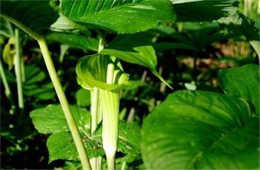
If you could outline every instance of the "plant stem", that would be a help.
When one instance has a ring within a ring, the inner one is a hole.
[[[99,89],[97,87],[93,87],[95,88],[91,91],[91,136],[93,136],[96,129],[99,123],[101,122],[102,118],[100,105],[99,96]],[[102,163],[102,157],[99,156],[99,157],[92,158],[90,161],[91,166],[93,170],[100,170],[102,166],[101,161]]]
[[[99,105],[100,105],[99,100],[99,89],[96,87],[95,86],[92,92],[91,90],[91,135],[93,136],[95,130],[96,130],[98,123],[100,123],[101,119],[100,121],[99,114],[100,110]]]
[[[96,129],[98,125],[102,120],[102,111],[100,106],[99,89],[95,87],[94,88],[91,92],[91,135],[93,136]],[[100,170],[102,167],[102,157],[99,156],[99,157],[92,158],[90,161],[92,169],[95,170]],[[99,42],[99,46],[98,51],[99,53],[103,48],[104,50],[104,41],[101,35]]]
[[[17,85],[18,101],[18,105],[20,110],[23,111],[24,107],[23,92],[22,82],[21,61],[21,57],[19,37],[19,31],[17,27],[15,30],[15,46],[16,50],[15,61],[15,67],[16,81]]]
[[[1,57],[0,59],[0,73],[1,77],[5,90],[6,97],[7,97],[11,104],[11,110],[9,110],[13,112],[10,112],[12,115],[15,108],[14,100],[13,100],[10,88],[7,80],[6,77],[2,63]]]
[[[126,164],[125,160],[122,164],[121,169],[121,170],[125,170]]]
[[[10,99],[11,93],[8,82],[6,78],[2,64],[2,60],[0,58],[0,72],[3,83],[5,89],[5,93],[8,99]]]
[[[81,138],[78,128],[75,123],[75,121],[72,115],[67,99],[64,93],[60,82],[58,78],[57,73],[50,55],[49,52],[48,48],[44,39],[42,38],[38,38],[40,39],[37,39],[39,45],[48,71],[53,84],[59,100],[61,104],[63,110],[73,138],[78,152],[83,169],[91,169],[86,152],[83,144]]]

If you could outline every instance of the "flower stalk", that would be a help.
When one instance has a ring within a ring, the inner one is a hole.
[[[15,47],[16,51],[15,58],[15,71],[17,86],[18,101],[18,105],[21,112],[23,112],[24,107],[23,92],[22,78],[21,61],[21,57],[20,46],[19,35],[19,31],[17,27],[15,30]]]

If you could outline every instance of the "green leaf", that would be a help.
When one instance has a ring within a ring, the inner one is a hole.
[[[241,67],[237,67],[229,69],[220,70],[218,75],[218,79],[220,87],[227,93],[228,93],[237,97],[240,97],[248,101],[252,104],[253,104],[255,112],[259,115],[260,114],[259,109],[259,104],[260,102],[259,98],[260,94],[259,89],[259,80],[260,82],[259,75],[259,65],[253,64],[249,64]]]
[[[220,94],[211,92],[199,91],[179,91],[172,94],[145,119],[141,132],[142,136],[141,151],[146,168],[151,169],[245,169],[258,168],[259,161],[257,157],[259,153],[259,119],[252,116],[248,105],[244,100],[225,94]]]
[[[88,27],[92,27],[96,28],[97,26],[109,30],[115,31],[119,33],[133,33],[146,30],[151,28],[156,25],[160,21],[170,21],[174,19],[174,16],[171,4],[168,0],[129,0],[125,1],[121,0],[114,1],[110,0],[99,0],[101,1],[91,0],[82,1],[74,0],[61,0],[60,8],[63,14],[73,21],[80,23],[84,23],[88,25]]]
[[[76,101],[78,106],[85,107],[89,106],[91,102],[90,95],[90,91],[88,90],[83,89],[79,89],[76,93]]]
[[[139,159],[141,158],[140,151],[140,146],[141,138],[140,127],[134,122],[127,123],[121,122],[119,124],[119,134],[118,147],[118,151],[122,152],[126,154],[123,158],[117,159],[117,162],[121,162],[125,161],[127,162],[131,162],[137,159]]]
[[[2,35],[9,38],[14,37],[14,33],[11,25],[10,22],[4,19],[1,19],[1,26],[0,35]]]
[[[69,133],[69,128],[65,119],[64,114],[60,105],[49,105],[46,107],[41,109],[37,109],[31,112],[30,116],[36,129],[41,133],[47,134],[51,134],[47,141],[47,145],[49,153],[49,163],[53,161],[58,159],[75,160],[79,161],[78,155],[71,133]],[[90,114],[87,110],[74,106],[70,106],[71,110],[77,126],[81,134],[83,142],[88,154],[89,158],[100,156],[104,156],[104,152],[102,148],[102,144],[100,142],[89,137],[90,135]]]
[[[30,113],[30,116],[36,129],[41,133],[48,134],[52,133],[56,133],[65,131],[69,131],[69,128],[65,119],[64,114],[60,105],[48,105],[47,107],[34,110]],[[80,131],[85,133],[89,131],[90,125],[90,113],[85,109],[80,108],[75,106],[70,106],[71,110],[76,123]]]
[[[112,61],[109,56],[106,56],[97,54],[97,55],[86,56],[80,59],[76,67],[77,79],[79,84],[84,88],[90,90],[95,87],[96,87],[107,90],[112,90],[121,87],[122,84],[126,83],[128,79],[128,75],[123,72],[120,63],[117,61]],[[114,78],[115,82],[112,83],[114,84],[107,84],[106,81],[107,71],[107,67],[109,63],[113,63],[115,65]]]
[[[56,95],[53,87],[53,84],[50,82],[45,83],[46,74],[38,67],[35,65],[28,65],[26,66],[25,67],[25,81],[23,87],[25,96],[34,98],[34,102],[50,100],[56,99],[55,98]]]
[[[45,72],[40,69],[40,68],[35,65],[26,65],[25,68],[25,85],[24,83],[25,87],[27,85],[34,84],[40,82],[44,80],[46,76]]]
[[[109,45],[108,48],[103,49],[100,53],[100,54],[104,54],[114,56],[120,59],[133,64],[137,64],[146,67],[151,70],[152,73],[156,76],[169,87],[171,88],[171,87],[156,70],[157,62],[157,57],[153,48],[150,44],[145,34],[136,34],[132,35],[120,35],[115,38]]]
[[[49,153],[49,163],[55,160],[61,159],[68,160],[79,161],[78,153],[76,149],[74,142],[73,144],[73,139],[70,133],[64,132],[61,132],[53,134],[47,138],[47,146]],[[89,159],[93,158],[94,157],[103,156],[104,152],[101,144],[93,140],[88,139],[85,135],[83,141],[85,141],[84,145],[87,151]]]
[[[58,17],[58,12],[53,9],[50,5],[50,1],[30,1],[25,0],[21,1],[17,0],[12,0],[14,1],[1,1],[1,9],[0,16],[12,21],[13,22],[20,23],[17,25],[21,25],[21,24],[25,27],[38,34],[42,34],[44,30],[48,30],[51,24],[55,22]]]
[[[47,146],[49,153],[49,163],[53,161],[58,159],[75,160],[77,159],[78,155],[77,151],[70,133],[65,132],[61,131],[61,132],[53,134],[47,138]]]
[[[170,0],[173,4],[174,10],[176,11],[176,15],[177,21],[195,21],[199,22],[204,21],[209,21],[216,20],[222,17],[228,16],[233,14],[237,11],[237,7],[239,3],[239,0]]]
[[[47,37],[48,40],[52,40],[58,42],[62,44],[66,44],[71,46],[72,47],[79,48],[87,50],[97,51],[98,49],[98,45],[99,41],[96,39],[92,38],[88,38],[81,35],[65,33],[52,33],[47,36]]]
[[[51,100],[55,98],[56,94],[54,90],[53,85],[51,82],[41,85],[33,84],[25,84],[24,89],[24,94],[28,97],[32,97],[34,98],[34,102],[42,101]]]

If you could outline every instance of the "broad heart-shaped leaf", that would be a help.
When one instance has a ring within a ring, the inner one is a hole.
[[[169,87],[171,88],[171,87],[156,70],[157,62],[157,57],[153,48],[145,35],[146,34],[142,34],[138,33],[138,34],[119,35],[109,44],[108,48],[103,49],[100,53],[100,54],[104,54],[114,56],[120,59],[133,64],[137,64],[146,67],[156,76]]]
[[[61,0],[60,6],[62,13],[70,19],[76,22],[86,24],[90,27],[98,27],[103,28],[121,33],[133,33],[146,30],[151,28],[156,25],[160,21],[170,21],[174,19],[174,16],[171,3],[167,0],[103,0],[87,0],[83,1],[79,0]]]
[[[9,20],[15,20],[16,24],[18,22],[23,25],[28,29],[32,31],[41,35],[43,31],[49,29],[50,25],[55,22],[58,17],[58,12],[53,9],[50,5],[50,1],[46,0],[42,1],[38,1],[22,0],[24,1],[16,0],[8,1],[1,1],[1,7],[0,16],[5,18]]]
[[[69,33],[52,33],[45,37],[49,40],[52,40],[58,42],[62,44],[66,44],[71,46],[72,47],[79,48],[87,50],[97,51],[98,49],[98,45],[99,41],[97,39],[84,37],[85,36]]]
[[[170,0],[173,4],[174,9],[176,13],[177,22],[178,21],[195,21],[199,22],[204,21],[209,21],[216,20],[222,17],[228,16],[233,14],[237,11],[237,7],[239,3],[239,0]]]
[[[65,119],[64,114],[60,105],[48,105],[47,107],[40,109],[33,110],[30,115],[33,121],[35,128],[41,133],[47,134],[51,134],[47,141],[47,145],[49,152],[49,162],[59,159],[74,160],[79,160],[77,151],[70,132]],[[89,137],[90,135],[90,114],[87,110],[74,106],[70,106],[71,110],[76,123],[79,130],[81,134],[83,142],[88,154],[89,158],[100,156],[104,155],[104,151],[103,151],[101,142],[93,139]]]
[[[77,79],[79,84],[84,88],[90,90],[95,87],[106,90],[111,90],[119,88],[123,84],[127,82],[129,76],[122,71],[122,68],[118,60],[111,61],[113,60],[108,56],[96,54],[97,55],[86,56],[80,59],[76,67]],[[115,68],[113,72],[114,80],[113,84],[108,84],[106,83],[107,71],[108,64],[113,64]]]
[[[145,120],[142,129],[142,133],[141,151],[146,168],[151,169],[245,169],[258,168],[259,162],[259,131],[259,119],[252,116],[248,105],[245,100],[239,99],[231,95],[202,91],[186,91],[179,91],[169,95],[167,99],[152,112]]]
[[[117,160],[117,162],[121,162],[125,161],[127,162],[131,162],[137,158],[140,158],[140,141],[141,137],[140,132],[140,127],[135,123],[129,123],[119,122],[119,132],[118,151],[123,153],[127,155]],[[72,137],[70,133],[64,131],[60,131],[62,132],[55,133],[50,136],[47,141],[47,145],[49,152],[50,156],[49,158],[49,162],[59,159],[72,160],[79,160],[75,145],[74,145]],[[84,133],[83,138],[83,142],[88,154],[89,159],[90,158],[104,155],[104,151],[102,148],[101,127],[94,137],[89,137],[90,133]]]
[[[259,101],[260,94],[259,83],[260,79],[259,78],[259,65],[253,64],[249,64],[241,67],[237,67],[229,69],[220,70],[218,74],[218,81],[220,86],[226,93],[239,97],[243,98],[250,102],[254,107],[256,114],[258,115],[260,114],[259,110],[259,106],[260,100]]]
[[[64,114],[60,105],[48,105],[47,107],[34,110],[30,113],[30,116],[36,129],[41,133],[46,134],[56,133],[64,131],[69,131],[69,128],[65,119]],[[71,110],[76,123],[80,131],[85,133],[89,131],[90,125],[90,113],[85,109],[80,108],[75,106],[70,106]]]
[[[79,160],[78,153],[76,149],[74,142],[73,144],[73,139],[70,133],[66,132],[61,132],[53,134],[47,139],[47,145],[49,153],[49,163],[55,160],[60,159],[70,160],[77,161]],[[86,136],[83,137],[83,142],[87,152],[89,160],[90,159],[94,157],[103,156],[104,152],[102,148],[102,143],[100,143],[94,140],[91,140]]]

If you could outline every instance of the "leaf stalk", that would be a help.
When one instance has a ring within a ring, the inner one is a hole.
[[[78,128],[75,123],[75,121],[72,115],[71,111],[69,107],[69,104],[66,97],[64,93],[60,82],[58,78],[57,73],[50,55],[49,52],[48,48],[44,39],[40,38],[41,39],[37,39],[39,45],[48,71],[53,84],[57,95],[60,102],[63,110],[73,138],[79,155],[82,166],[84,170],[89,170],[91,169],[89,161],[83,144],[81,138]]]

